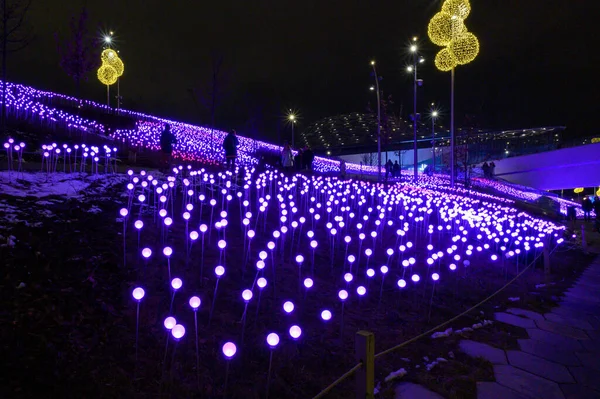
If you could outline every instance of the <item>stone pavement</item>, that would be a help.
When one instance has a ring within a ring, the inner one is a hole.
[[[558,307],[544,315],[521,309],[511,309],[495,315],[497,321],[526,329],[530,339],[519,339],[520,350],[512,350],[504,351],[481,343],[465,340],[460,343],[461,350],[469,355],[483,357],[493,364],[496,382],[478,382],[477,399],[493,399],[497,398],[510,399],[542,398],[547,399],[600,399],[600,257],[582,274],[572,288],[566,291],[564,296]]]
[[[471,356],[484,358],[494,365],[495,382],[477,382],[477,399],[600,399],[600,256],[583,273],[572,288],[568,289],[558,307],[543,315],[532,311],[514,308],[495,314],[496,321],[525,328],[530,338],[518,340],[520,350],[502,350],[483,343],[462,339],[460,346],[461,351]],[[400,383],[396,390],[396,399],[408,398],[415,399],[436,399],[440,396],[418,385],[409,383]]]

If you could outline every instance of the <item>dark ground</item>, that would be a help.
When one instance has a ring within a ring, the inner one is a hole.
[[[170,297],[159,229],[151,227],[153,218],[145,216],[141,247],[150,246],[154,253],[146,268],[136,264],[137,237],[130,221],[127,238],[128,254],[127,267],[122,266],[122,223],[115,220],[124,202],[123,187],[113,187],[111,192],[86,198],[87,207],[74,200],[61,201],[47,207],[58,216],[51,221],[40,216],[32,198],[21,201],[0,194],[0,199],[29,212],[29,222],[41,221],[38,227],[14,224],[12,234],[19,240],[14,247],[0,248],[5,274],[0,282],[2,331],[2,398],[58,397],[106,398],[141,397],[222,397],[226,366],[220,346],[228,340],[238,343],[238,352],[229,367],[228,397],[242,398],[264,397],[269,356],[265,335],[275,330],[283,340],[274,355],[270,398],[305,398],[313,396],[355,364],[353,350],[354,333],[362,328],[375,333],[376,353],[413,337],[470,307],[503,285],[516,271],[510,266],[508,275],[496,264],[475,256],[467,273],[464,268],[452,275],[445,273],[436,288],[430,321],[428,315],[432,284],[425,279],[419,288],[398,292],[395,273],[388,274],[385,281],[382,304],[378,306],[379,272],[364,303],[358,304],[354,290],[345,308],[343,337],[340,341],[340,303],[330,301],[343,286],[330,272],[328,251],[317,252],[315,263],[322,266],[315,278],[315,288],[304,300],[297,290],[297,265],[289,262],[289,246],[278,259],[275,300],[271,278],[261,299],[260,310],[256,319],[256,295],[249,305],[244,344],[241,343],[242,289],[252,286],[254,259],[243,274],[242,231],[230,226],[227,230],[226,276],[220,281],[213,319],[210,326],[206,326],[215,283],[213,270],[219,259],[215,233],[205,249],[204,280],[198,278],[200,242],[196,242],[186,267],[183,222],[176,221],[166,242],[175,250],[171,265],[173,275],[183,278],[184,286],[175,297],[173,314],[188,330],[174,352],[171,340],[164,373],[163,367],[166,333],[161,323],[168,314]],[[420,382],[450,398],[474,398],[474,380],[492,380],[491,365],[455,352],[455,359],[448,358],[448,352],[456,349],[456,336],[446,340],[423,339],[395,353],[386,356],[376,363],[376,380],[405,365],[404,357],[416,364],[425,356],[450,360],[429,372],[414,369],[404,379]],[[507,302],[507,297],[521,297],[516,305],[541,310],[550,308],[561,293],[593,258],[576,250],[553,253],[554,276],[544,277],[540,258],[536,268],[480,309],[452,324],[456,330],[493,317],[493,311],[516,303]],[[495,324],[471,334],[500,347],[511,347],[524,332]],[[188,298],[198,294],[203,300],[198,316],[200,359],[200,389],[197,385],[193,314],[188,305]],[[147,291],[140,308],[139,353],[135,362],[136,307],[130,292],[139,282]],[[353,382],[352,378],[331,392],[330,398],[349,398]],[[297,344],[290,342],[287,330],[293,323],[301,326],[304,334]],[[271,237],[258,234],[252,244],[253,252],[263,249]],[[281,304],[288,298],[298,306],[292,315],[282,315]],[[318,315],[327,306],[334,314],[334,319],[325,327]],[[239,209],[234,199],[228,219],[239,225]],[[386,254],[377,252],[370,266],[385,264]],[[536,290],[534,285],[548,281],[555,283],[545,290]],[[98,214],[86,212],[92,203],[104,210]],[[385,237],[381,249],[393,245],[394,238]],[[210,209],[205,206],[202,221],[208,224]],[[336,259],[342,259],[343,251],[340,244]],[[273,215],[266,226],[276,227]],[[303,247],[309,246],[304,234]]]

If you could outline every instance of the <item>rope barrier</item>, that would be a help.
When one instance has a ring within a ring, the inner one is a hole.
[[[320,393],[313,397],[313,399],[318,399],[322,398],[328,393],[336,386],[342,382],[356,372],[361,366],[362,368],[362,363],[359,363],[356,365],[351,369],[327,387],[320,392]]]
[[[471,312],[480,306],[484,304],[504,290],[522,275],[544,254],[542,252],[525,268],[511,280],[492,294],[486,298],[470,308],[456,316],[437,326],[400,344],[374,355],[375,360],[376,359],[416,341],[425,336],[437,331],[465,315]]]

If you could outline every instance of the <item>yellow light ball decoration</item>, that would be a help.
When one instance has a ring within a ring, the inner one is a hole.
[[[98,69],[97,74],[99,81],[103,84],[108,86],[113,84],[117,82],[118,75],[116,70],[112,66],[104,64]]]
[[[112,49],[105,49],[101,54],[101,60],[103,65],[110,65],[116,70],[118,77],[122,76],[124,72],[124,65],[123,61],[119,58],[118,54]]]
[[[117,57],[118,58],[114,58],[107,64],[113,67],[117,73],[118,78],[119,77],[123,75],[124,71],[124,64],[121,59]]]
[[[584,188],[575,188],[574,191],[574,193],[578,194],[584,191]]]
[[[466,30],[463,20],[444,12],[439,12],[433,16],[428,25],[428,36],[433,43],[439,46],[447,46],[456,38]]]
[[[118,58],[118,56],[115,50],[111,49],[106,49],[102,51],[101,56],[101,60],[103,64],[108,63],[110,63],[114,58]]]
[[[600,197],[600,190],[599,188],[596,192],[596,196]]]
[[[450,71],[458,65],[456,58],[449,48],[442,48],[437,54],[435,58],[435,66],[440,70],[445,72]]]
[[[469,32],[463,33],[457,38],[451,42],[449,48],[456,58],[459,65],[464,65],[469,63],[475,59],[479,52],[479,42],[477,38],[474,34]]]
[[[468,0],[446,0],[442,6],[442,11],[451,15],[457,16],[459,18],[463,20],[467,18],[471,10],[471,6]]]

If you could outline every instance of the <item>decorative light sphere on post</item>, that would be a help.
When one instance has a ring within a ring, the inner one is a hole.
[[[179,278],[174,278],[173,280],[172,278],[171,284],[172,288],[176,291],[180,289],[182,286],[182,280]]]
[[[251,300],[253,296],[253,294],[251,290],[247,289],[242,292],[242,298],[247,302]]]
[[[145,248],[142,250],[142,254],[144,258],[148,259],[152,254],[152,250],[149,248]]]
[[[201,303],[201,299],[200,298],[196,296],[192,296],[189,301],[189,305],[195,310],[196,310],[200,307]]]
[[[293,311],[295,307],[293,303],[290,301],[286,301],[283,305],[283,307],[284,311],[288,314],[292,312]]]
[[[133,290],[132,295],[135,300],[139,302],[145,296],[145,292],[143,288],[139,287],[138,287]]]
[[[275,333],[271,333],[267,335],[267,339],[266,340],[269,346],[274,349],[279,343],[280,341],[279,335]]]
[[[435,44],[442,47],[450,45],[453,39],[457,37],[466,30],[463,19],[455,17],[448,13],[442,11],[434,15],[431,19],[428,26],[428,35],[431,41]]]
[[[301,336],[302,332],[301,328],[299,326],[295,325],[294,325],[289,329],[289,333],[292,338],[296,340],[297,339]]]
[[[323,310],[321,313],[321,316],[322,320],[327,321],[328,321],[332,318],[332,314],[331,311],[327,310]]]
[[[479,52],[479,42],[476,36],[472,33],[468,32],[464,32],[457,37],[449,46],[449,50],[451,51],[459,65],[463,65],[467,64],[471,62],[475,59]]]
[[[215,274],[218,276],[216,277],[221,277],[225,272],[225,268],[222,266],[217,266],[215,269]]]
[[[173,317],[167,317],[166,319],[165,317],[164,324],[163,322],[165,328],[169,330],[171,330],[177,323],[175,318]]]
[[[236,354],[237,350],[237,349],[236,345],[232,342],[228,342],[223,345],[222,350],[223,353],[226,358],[230,359]]]
[[[471,6],[468,0],[445,0],[442,6],[442,11],[452,16],[456,16],[462,20],[466,19],[469,15],[471,10]]]
[[[442,48],[437,54],[434,61],[436,67],[441,71],[446,72],[450,71],[458,65],[458,61],[450,49],[446,48]]]
[[[115,83],[118,78],[118,74],[116,70],[112,66],[104,64],[97,70],[97,76],[100,82],[105,85],[109,86]]]
[[[185,329],[183,325],[178,324],[174,326],[171,331],[172,336],[177,340],[181,339],[185,334]]]
[[[121,210],[120,208],[120,214],[122,217],[126,217],[129,213],[129,212],[126,208],[122,208]]]

